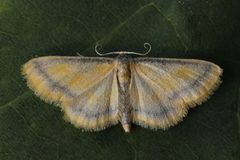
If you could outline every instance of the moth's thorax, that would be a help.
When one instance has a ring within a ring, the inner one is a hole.
[[[124,55],[119,55],[116,60],[117,76],[119,84],[122,89],[126,90],[129,85],[131,76],[130,71],[130,63],[129,59],[130,60],[128,56]]]

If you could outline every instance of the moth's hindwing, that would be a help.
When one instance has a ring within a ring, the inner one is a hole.
[[[69,57],[58,57],[53,56],[49,57],[43,57],[32,59],[23,66],[22,72],[25,76],[29,87],[39,96],[44,100],[48,102],[53,102],[61,107],[65,114],[65,118],[76,126],[84,129],[85,130],[99,130],[111,125],[116,124],[118,120],[117,114],[118,110],[118,88],[116,76],[114,69],[113,59],[109,58]]]
[[[189,108],[201,103],[207,99],[217,87],[220,83],[220,76],[222,73],[222,69],[218,66],[210,62],[199,60],[176,59],[158,58],[136,58],[131,63],[131,78],[130,89],[131,105],[133,108],[133,122],[145,127],[156,129],[160,128],[165,129],[179,122],[186,115]]]

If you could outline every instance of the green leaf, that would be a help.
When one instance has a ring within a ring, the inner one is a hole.
[[[138,159],[147,160],[194,159],[238,160],[240,156],[239,152],[240,120],[240,59],[239,8],[240,2],[236,0],[163,0],[154,1],[140,0],[135,1],[119,0],[114,1],[106,0],[91,0],[87,1],[79,0],[0,0],[0,131],[0,160],[12,159],[23,160],[29,159],[40,160],[47,159],[51,160],[100,159]],[[154,131],[134,126],[130,134],[125,134],[120,125],[115,126],[100,132],[82,132],[63,120],[60,109],[42,101],[28,89],[20,73],[20,67],[28,60],[37,56],[52,55],[74,55],[78,52],[87,56],[96,56],[94,49],[95,43],[102,43],[105,52],[109,51],[124,50],[143,52],[143,42],[149,42],[153,46],[150,56],[161,57],[196,58],[208,60],[220,65],[224,70],[223,83],[211,98],[199,107],[190,110],[184,121],[166,131]]]

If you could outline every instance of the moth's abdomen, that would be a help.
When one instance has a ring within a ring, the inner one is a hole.
[[[129,86],[131,77],[130,68],[130,64],[128,60],[126,59],[119,59],[121,60],[117,60],[117,76],[119,87],[119,112],[120,120],[125,131],[125,132],[129,132],[130,131],[131,115],[130,99],[129,92]]]

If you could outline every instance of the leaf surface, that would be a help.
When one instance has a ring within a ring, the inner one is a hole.
[[[141,0],[133,1],[121,0],[117,1],[101,0],[80,1],[76,0],[0,0],[0,132],[0,160],[53,159],[63,160],[88,159],[95,160],[104,159],[124,160],[133,159],[148,160],[198,159],[235,160],[239,159],[240,111],[240,66],[239,1],[235,0],[187,0],[165,0],[153,1]],[[189,110],[188,116],[182,122],[166,131],[154,131],[134,126],[130,134],[125,134],[120,125],[115,126],[100,132],[83,132],[62,119],[63,115],[59,108],[42,101],[29,90],[20,73],[21,65],[30,59],[37,56],[54,55],[73,56],[78,52],[86,56],[97,56],[94,50],[95,43],[102,43],[104,52],[122,50],[143,52],[143,42],[149,42],[152,46],[152,50],[149,56],[158,57],[194,58],[211,61],[219,65],[224,69],[222,85],[208,101],[197,107]]]

